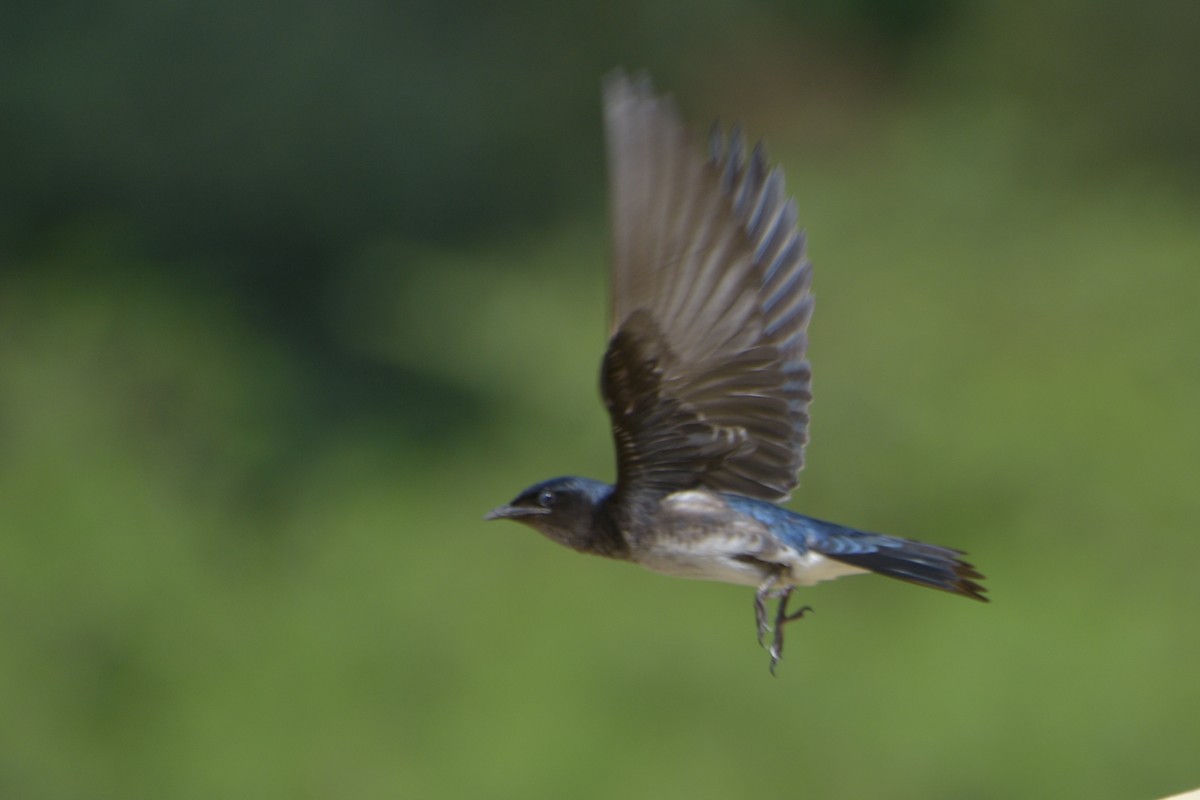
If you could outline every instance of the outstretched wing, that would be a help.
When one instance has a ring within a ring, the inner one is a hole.
[[[716,130],[707,160],[687,134],[670,99],[655,96],[649,80],[617,73],[606,80],[604,90],[613,236],[611,337],[602,368],[602,392],[612,420],[618,455],[618,487],[667,491],[700,486],[774,501],[785,499],[796,485],[806,443],[811,372],[805,357],[807,326],[813,304],[804,234],[798,231],[795,203],[785,197],[782,171],[769,169],[761,144],[746,158],[741,134],[736,128],[727,144]]]

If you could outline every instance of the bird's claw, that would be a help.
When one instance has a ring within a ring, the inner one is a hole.
[[[784,638],[784,625],[789,622],[801,619],[813,609],[806,605],[789,614],[787,605],[794,587],[775,588],[773,583],[768,583],[759,588],[755,598],[755,612],[758,643],[766,648],[765,639],[767,633],[773,631],[771,643],[767,649],[770,656],[770,673],[775,676],[776,668],[782,657]],[[779,599],[773,626],[767,624],[767,618],[765,602],[768,599]]]
[[[797,610],[786,615],[783,619],[784,622],[788,622],[801,619],[805,616],[805,614],[813,610],[811,606],[805,605]]]

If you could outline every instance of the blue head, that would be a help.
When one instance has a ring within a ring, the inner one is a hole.
[[[587,478],[561,477],[536,484],[524,490],[512,501],[489,512],[484,519],[510,519],[529,526],[555,542],[582,552],[595,552],[598,546],[597,537],[600,533],[597,523],[598,513],[614,488],[608,484]]]

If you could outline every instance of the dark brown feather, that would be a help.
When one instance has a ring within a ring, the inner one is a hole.
[[[666,491],[697,486],[775,501],[785,500],[796,484],[807,436],[810,371],[805,357],[807,324],[812,310],[811,271],[793,203],[785,198],[782,172],[769,169],[761,144],[746,158],[740,131],[735,130],[727,147],[717,134],[708,160],[688,136],[670,99],[655,96],[648,79],[616,74],[605,83],[605,107],[613,224],[611,340],[602,370],[602,389],[612,418],[618,453],[618,485]]]

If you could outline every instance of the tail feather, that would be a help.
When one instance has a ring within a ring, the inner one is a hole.
[[[973,565],[960,559],[962,551],[901,538],[846,530],[843,534],[835,534],[827,544],[834,545],[814,548],[834,560],[900,580],[945,591],[988,603],[985,587],[975,581],[985,578]]]

